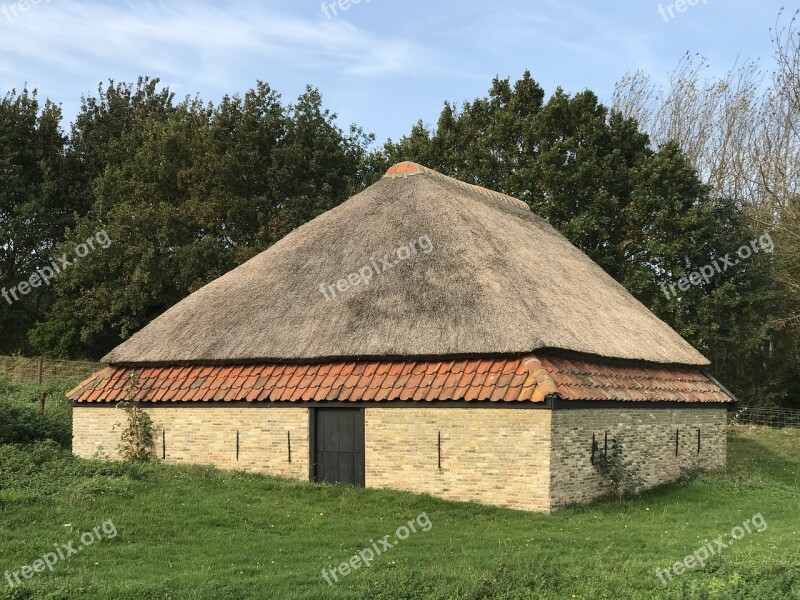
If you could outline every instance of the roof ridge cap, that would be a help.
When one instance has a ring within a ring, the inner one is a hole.
[[[508,195],[473,184],[467,183],[411,161],[404,161],[391,166],[383,177],[388,179],[405,178],[411,176],[423,174],[431,176],[445,182],[466,190],[471,191],[500,202],[531,212],[531,210],[527,203]]]
[[[558,385],[548,370],[542,363],[537,356],[533,355],[525,356],[521,361],[523,366],[527,369],[529,374],[527,379],[523,384],[523,388],[532,385],[536,386],[534,397],[539,402],[543,401],[549,396],[553,394],[559,395],[559,389]]]

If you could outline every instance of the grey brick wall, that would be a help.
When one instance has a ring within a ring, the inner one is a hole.
[[[622,442],[625,459],[645,458],[642,471],[646,487],[651,487],[678,479],[684,471],[698,468],[711,471],[724,470],[726,459],[726,429],[727,417],[725,409],[698,409],[694,408],[662,409],[631,408],[627,409],[576,409],[553,411],[551,471],[551,497],[553,510],[569,504],[588,502],[610,491],[591,461],[592,433],[602,449],[606,431],[609,439],[616,437]],[[697,434],[700,429],[700,453],[697,452]],[[678,432],[678,453],[676,457],[676,432]]]

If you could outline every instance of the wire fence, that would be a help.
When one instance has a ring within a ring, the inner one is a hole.
[[[776,428],[784,428],[789,427],[800,428],[800,409],[792,409],[768,407],[745,407],[733,414],[731,422],[735,424],[740,424],[763,425]]]
[[[72,383],[86,379],[104,366],[94,362],[58,360],[43,358],[31,358],[15,356],[0,356],[0,377],[5,377],[15,382],[46,383],[44,382]]]

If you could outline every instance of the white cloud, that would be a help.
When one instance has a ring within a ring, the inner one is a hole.
[[[245,61],[261,61],[264,65],[279,64],[283,67],[316,65],[346,75],[371,77],[412,71],[423,48],[402,40],[373,35],[357,28],[344,19],[327,20],[315,10],[305,19],[281,15],[266,4],[249,1],[230,4],[170,4],[153,2],[106,4],[79,2],[72,0],[45,0],[24,11],[6,11],[12,18],[0,14],[0,64],[4,71],[24,76],[23,68],[31,62],[45,64],[76,75],[105,75],[121,68],[165,77],[186,78],[189,74],[195,81],[223,83],[230,71]],[[17,6],[6,0],[7,7]]]

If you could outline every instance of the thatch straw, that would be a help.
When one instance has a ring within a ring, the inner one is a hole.
[[[341,205],[292,232],[273,247],[186,298],[106,356],[104,362],[129,365],[189,363],[225,363],[346,358],[461,356],[528,353],[542,348],[556,348],[609,357],[689,365],[706,365],[707,360],[545,221],[528,210],[497,198],[495,193],[461,185],[437,173],[421,170],[403,177],[387,177]],[[320,284],[333,284],[380,257],[427,234],[434,248],[428,255],[422,252],[328,301],[320,291]]]

